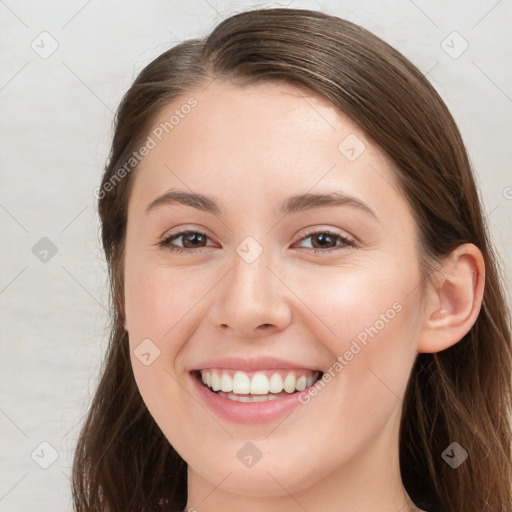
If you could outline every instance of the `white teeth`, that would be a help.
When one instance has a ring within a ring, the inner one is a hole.
[[[222,373],[221,378],[221,390],[225,392],[229,392],[233,390],[233,385],[232,378],[227,374]]]
[[[206,370],[201,370],[201,381],[214,391],[225,394],[230,394],[229,398],[241,401],[258,401],[256,397],[238,396],[235,395],[257,395],[261,396],[282,393],[293,393],[296,391],[302,391],[313,384],[319,375],[319,372],[314,372],[307,370],[287,371],[270,371],[251,373],[251,376],[245,372],[238,370],[233,373],[233,370],[211,369]]]
[[[279,394],[257,395],[239,395],[232,393],[226,393],[219,390],[218,394],[223,397],[227,398],[233,401],[238,401],[247,403],[254,402],[261,402],[265,401],[278,399],[282,396],[289,396],[286,392]]]
[[[246,394],[250,393],[251,382],[248,376],[244,372],[238,371],[233,375],[232,387],[233,391],[239,394]]]
[[[252,377],[250,389],[250,394],[264,395],[269,393],[269,381],[265,374],[261,373],[257,373]]]
[[[283,389],[283,381],[280,375],[276,373],[274,373],[270,379],[269,384],[269,389],[271,393],[278,393],[282,391]]]
[[[291,393],[295,391],[295,386],[296,380],[294,375],[292,374],[288,374],[284,380],[283,386],[285,391],[289,393]]]
[[[296,381],[296,382],[295,386],[298,391],[302,391],[306,388],[306,384],[307,380],[306,376],[300,376]]]
[[[221,380],[219,376],[216,372],[213,372],[212,375],[212,382],[211,386],[214,392],[215,391],[219,391],[221,388]]]

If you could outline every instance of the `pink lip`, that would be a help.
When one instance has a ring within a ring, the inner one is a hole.
[[[211,369],[213,368],[222,369],[222,368],[240,370],[248,372],[270,369],[306,369],[314,371],[320,370],[318,368],[314,368],[272,357],[260,357],[258,358],[223,358],[206,361],[199,365],[194,369],[198,370]]]
[[[284,397],[263,402],[244,403],[231,400],[220,396],[203,385],[199,376],[199,372],[188,372],[191,378],[194,386],[200,398],[214,414],[224,420],[235,423],[248,424],[260,424],[270,422],[290,413],[293,409],[301,405],[299,398],[300,393],[296,392]],[[214,367],[219,367],[219,361],[215,361]]]

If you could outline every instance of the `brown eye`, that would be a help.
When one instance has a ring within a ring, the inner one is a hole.
[[[181,252],[205,247],[208,239],[207,235],[201,232],[195,231],[185,231],[170,236],[163,240],[159,245],[172,251]],[[182,245],[177,245],[174,243],[180,239],[182,239],[181,241]]]
[[[196,232],[191,232],[180,236],[183,238],[183,246],[187,248],[194,248],[202,246],[202,242],[206,242],[206,238],[203,234]]]
[[[314,248],[327,248],[325,247],[331,245],[335,246],[336,244],[336,237],[326,233],[321,233],[317,234],[311,235],[311,239],[314,240],[316,239],[318,243],[318,247],[315,247],[314,243],[312,244]]]
[[[346,237],[331,231],[325,230],[311,233],[300,240],[303,241],[309,239],[312,241],[310,249],[314,252],[328,252],[332,250],[340,249],[346,247],[356,247],[356,242]],[[342,242],[337,244],[336,242]]]

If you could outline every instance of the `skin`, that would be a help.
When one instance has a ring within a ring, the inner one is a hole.
[[[408,203],[395,186],[393,170],[386,156],[354,123],[325,100],[287,85],[267,83],[242,87],[226,80],[195,91],[163,109],[153,126],[165,121],[192,94],[199,103],[143,160],[137,170],[129,202],[125,260],[125,306],[134,374],[145,404],[169,441],[189,465],[187,509],[193,507],[199,511],[314,511],[371,512],[417,510],[403,489],[398,460],[398,436],[403,396],[417,352],[441,351],[460,340],[477,318],[483,291],[483,261],[477,247],[467,244],[454,251],[432,277],[433,286],[422,290],[417,244],[417,229]],[[287,418],[261,425],[243,425],[221,420],[205,409],[190,381],[189,371],[207,359],[225,356],[274,356],[326,371],[350,346],[352,341],[398,301],[402,309],[308,404],[299,406]],[[377,218],[352,206],[330,206],[279,216],[275,205],[292,194],[329,192],[337,190],[366,202]],[[202,211],[174,203],[145,211],[150,202],[171,188],[214,196],[226,211],[225,217]],[[175,246],[190,248],[181,254],[158,245],[161,240],[186,229],[195,229],[209,236],[200,243],[183,237],[174,240]],[[261,245],[263,253],[250,265],[239,256],[235,248],[249,235]],[[367,148],[355,161],[349,161],[337,147],[350,134],[355,134]],[[160,349],[160,355],[146,367],[132,353],[146,337]],[[249,440],[262,452],[262,459],[249,469],[235,455]],[[328,253],[312,234],[327,229],[358,242],[356,247],[346,246],[336,238],[327,238]]]

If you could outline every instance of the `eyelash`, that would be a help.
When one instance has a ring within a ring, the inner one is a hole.
[[[342,242],[342,244],[337,246],[325,249],[318,249],[312,248],[307,250],[313,253],[324,253],[339,250],[340,247],[357,247],[356,242],[337,233],[329,230],[322,230],[311,232],[303,237],[298,241],[302,241],[315,235],[326,234],[335,238]],[[209,238],[205,233],[195,230],[187,230],[172,235],[159,242],[159,246],[173,252],[179,253],[188,252],[203,252],[204,247],[200,247],[196,249],[190,248],[185,248],[171,245],[172,241],[186,235],[193,234],[198,234],[204,237]]]

